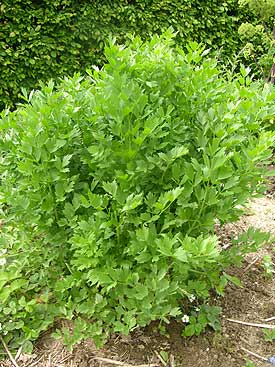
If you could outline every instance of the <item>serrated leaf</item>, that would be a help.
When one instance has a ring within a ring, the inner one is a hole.
[[[66,167],[70,162],[71,159],[73,155],[71,154],[69,155],[65,155],[63,158],[62,163],[62,167]]]
[[[157,247],[159,252],[164,255],[167,256],[173,256],[173,247],[176,242],[177,244],[177,239],[175,238],[169,238],[165,233],[162,237],[156,240]]]
[[[91,207],[90,201],[83,195],[82,196],[81,194],[80,199],[82,206],[85,206],[83,207],[87,208]]]
[[[143,203],[143,195],[142,193],[137,195],[132,194],[128,196],[126,200],[126,204],[123,206],[122,211],[125,212],[135,209]]]
[[[145,298],[147,296],[149,292],[147,287],[146,286],[141,284],[137,284],[135,287],[135,298],[139,300],[141,300]]]
[[[59,182],[55,185],[55,189],[56,195],[58,200],[62,201],[66,198],[64,196],[65,194],[65,186],[63,182]]]
[[[72,204],[71,204],[67,202],[66,201],[65,206],[63,212],[65,216],[67,219],[71,219],[73,218],[75,214],[75,210]]]
[[[32,147],[30,143],[29,142],[25,142],[21,145],[20,150],[25,153],[30,154],[32,153]]]
[[[187,262],[188,260],[188,256],[186,252],[183,248],[179,247],[174,253],[174,257],[178,260],[182,262]]]
[[[117,192],[118,186],[116,182],[117,181],[113,181],[111,182],[104,182],[102,186],[106,192],[110,194],[114,197],[115,197]]]
[[[231,189],[234,185],[235,186],[239,183],[240,177],[238,176],[236,176],[231,178],[225,183],[224,187],[224,191],[225,190]]]

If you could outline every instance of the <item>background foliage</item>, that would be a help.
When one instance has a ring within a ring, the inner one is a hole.
[[[176,39],[177,44],[184,47],[189,39],[202,42],[213,49],[221,50],[225,56],[232,57],[238,49],[239,41],[237,30],[242,22],[251,20],[254,16],[248,15],[245,7],[239,10],[237,0],[194,0],[116,0],[112,1],[62,0],[45,0],[41,1],[31,0],[3,0],[0,4],[0,71],[1,75],[0,94],[0,110],[6,105],[12,105],[19,100],[20,88],[24,87],[28,90],[37,88],[39,80],[45,81],[82,71],[93,64],[102,65],[104,58],[104,44],[109,36],[116,36],[119,41],[125,41],[128,33],[135,33],[145,39],[149,39],[153,33],[160,33],[171,25],[178,33]]]
[[[251,64],[254,73],[258,76],[267,80],[270,76],[271,68],[275,61],[274,55],[275,55],[275,0],[239,0],[240,5],[243,9],[245,7],[258,16],[257,17],[258,21],[253,24],[249,22],[242,23],[238,31],[239,34],[244,46],[243,53],[247,63]],[[275,66],[273,66],[273,74],[275,70]]]
[[[264,130],[263,122],[269,121],[274,114],[274,89],[253,84],[243,68],[239,78],[229,81],[223,78],[216,66],[216,60],[207,57],[207,52],[193,42],[188,45],[186,54],[179,48],[176,52],[170,33],[143,44],[140,39],[134,39],[129,47],[110,45],[106,50],[107,63],[102,70],[94,69],[85,80],[78,75],[65,79],[56,88],[52,82],[26,97],[27,103],[13,112],[3,111],[0,123],[0,142],[1,206],[3,223],[1,235],[0,270],[0,325],[6,341],[12,347],[34,339],[58,318],[73,319],[73,332],[64,329],[65,341],[69,346],[91,335],[99,344],[110,332],[127,333],[156,319],[168,323],[169,317],[179,317],[190,310],[191,299],[198,308],[193,311],[183,335],[199,334],[208,324],[218,330],[217,314],[219,310],[208,305],[211,289],[222,295],[228,281],[238,281],[224,272],[228,266],[241,261],[244,252],[255,250],[261,236],[253,232],[242,238],[242,247],[233,246],[228,250],[222,249],[214,233],[215,220],[225,223],[237,219],[241,213],[240,206],[261,189],[275,134]]]

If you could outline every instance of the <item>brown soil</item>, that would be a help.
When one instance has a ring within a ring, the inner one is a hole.
[[[264,341],[262,329],[235,323],[228,321],[229,318],[247,322],[260,323],[267,318],[275,316],[275,279],[266,278],[260,264],[261,257],[265,254],[272,252],[271,248],[266,248],[255,254],[248,255],[243,267],[239,269],[232,269],[231,274],[237,275],[241,279],[243,284],[242,288],[232,285],[228,286],[224,297],[215,301],[222,306],[222,333],[215,333],[209,330],[199,337],[193,337],[188,339],[181,337],[182,323],[174,322],[167,326],[167,332],[169,336],[161,335],[154,323],[144,330],[140,330],[127,337],[113,336],[103,349],[97,351],[92,342],[86,342],[76,347],[72,353],[67,352],[62,343],[52,339],[49,333],[44,334],[38,342],[33,355],[22,355],[16,360],[19,367],[110,367],[114,366],[135,367],[142,365],[154,367],[222,367],[244,367],[247,359],[254,362],[256,367],[270,366],[270,364],[248,354],[241,349],[243,347],[264,357],[275,355],[274,344]],[[224,230],[218,229],[217,231],[223,246],[229,246],[229,238],[252,226],[267,231],[271,231],[275,236],[275,199],[273,199],[272,188],[267,194],[265,198],[255,199],[248,208],[249,215],[244,216],[238,223],[228,225]],[[166,364],[160,357],[161,351],[166,351],[170,360]],[[16,367],[7,360],[0,362],[0,367]]]

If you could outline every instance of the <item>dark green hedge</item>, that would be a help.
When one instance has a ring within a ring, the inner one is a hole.
[[[0,71],[1,75],[0,92],[0,110],[6,105],[12,105],[19,100],[20,89],[24,86],[27,90],[38,87],[38,81],[61,77],[67,74],[72,74],[76,71],[82,71],[94,64],[99,65],[103,63],[103,51],[104,43],[110,35],[117,37],[118,41],[124,41],[129,33],[139,34],[144,39],[149,38],[152,33],[160,33],[171,25],[178,32],[176,41],[183,46],[188,38],[203,42],[215,49],[223,48],[223,53],[228,56],[233,55],[237,48],[239,40],[237,30],[242,21],[249,18],[244,9],[240,14],[237,6],[238,0],[193,0],[93,0],[3,0],[0,4]]]

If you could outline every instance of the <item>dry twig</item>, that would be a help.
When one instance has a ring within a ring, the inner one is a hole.
[[[35,360],[36,361],[30,362],[24,367],[36,367],[40,361],[44,358],[43,354],[42,356]]]
[[[16,354],[15,358],[13,358],[17,361],[20,357],[22,352],[22,347],[24,346],[21,345]]]
[[[259,254],[257,257],[256,255],[256,257],[253,261],[249,263],[243,271],[243,273],[244,273],[251,267],[256,263],[257,263],[257,262],[260,258]]]
[[[166,361],[164,360],[160,354],[156,351],[155,352],[155,353],[158,358],[164,367],[168,366],[167,365]]]
[[[241,347],[242,350],[251,355],[255,357],[264,361],[267,361],[268,363],[268,358],[263,357],[260,355],[251,351],[250,351],[247,349],[243,347]]]
[[[275,329],[275,325],[265,324],[255,323],[245,322],[238,320],[231,319],[227,319],[227,321],[240,324],[248,326],[256,327],[261,328],[271,329]]]
[[[275,317],[272,317],[268,318],[263,320],[263,321],[268,322],[275,320]]]
[[[14,367],[19,367],[16,361],[9,350],[2,336],[0,334],[0,339],[7,354],[11,362]]]
[[[170,367],[175,367],[175,359],[173,355],[171,353],[169,359]]]
[[[155,364],[150,364],[134,365],[128,364],[120,361],[114,360],[108,358],[98,357],[94,357],[94,359],[107,363],[124,367],[160,367]]]

